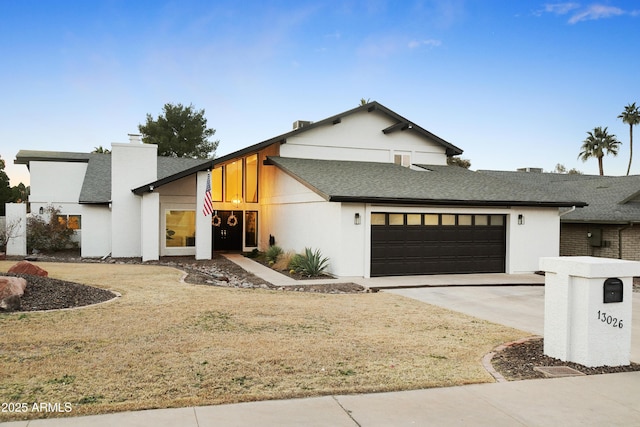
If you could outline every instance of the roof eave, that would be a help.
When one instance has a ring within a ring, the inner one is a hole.
[[[499,207],[510,206],[533,207],[547,207],[551,208],[570,207],[584,207],[588,205],[584,202],[542,201],[520,201],[498,200],[458,200],[436,199],[402,198],[377,197],[365,196],[335,196],[329,196],[329,201],[336,202],[373,203],[390,204],[427,205],[475,206],[486,206]]]
[[[180,172],[155,181],[133,189],[131,190],[134,194],[139,195],[152,192],[154,188],[162,187],[161,186],[175,181],[182,178],[189,176],[197,172],[212,169],[215,159],[210,161],[184,170]]]

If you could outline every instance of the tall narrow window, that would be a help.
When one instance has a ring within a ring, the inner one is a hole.
[[[246,158],[245,181],[246,193],[246,203],[258,203],[258,155],[254,154]]]
[[[245,246],[250,247],[257,247],[257,221],[258,211],[245,211]]]
[[[233,162],[225,165],[225,201],[238,205],[243,202],[242,183],[243,174],[242,167],[242,160],[237,160]]]
[[[212,179],[211,188],[211,194],[213,202],[223,202],[223,197],[222,193],[223,191],[223,183],[222,174],[223,168],[219,167],[211,170],[211,181]]]

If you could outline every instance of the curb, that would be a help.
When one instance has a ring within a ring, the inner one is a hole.
[[[521,344],[528,341],[536,339],[543,338],[538,335],[533,335],[514,341],[502,344],[496,347],[490,352],[485,355],[482,359],[482,364],[485,369],[488,373],[492,375],[497,382],[508,382],[508,380],[494,368],[491,362],[492,358],[498,353],[509,347],[517,344]]]

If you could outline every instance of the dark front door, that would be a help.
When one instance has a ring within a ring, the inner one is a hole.
[[[218,251],[242,251],[243,211],[215,211],[212,219],[213,237],[213,250]]]

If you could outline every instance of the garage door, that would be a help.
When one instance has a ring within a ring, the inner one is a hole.
[[[371,276],[467,273],[505,273],[506,235],[505,215],[433,214],[373,213],[371,219]]]

